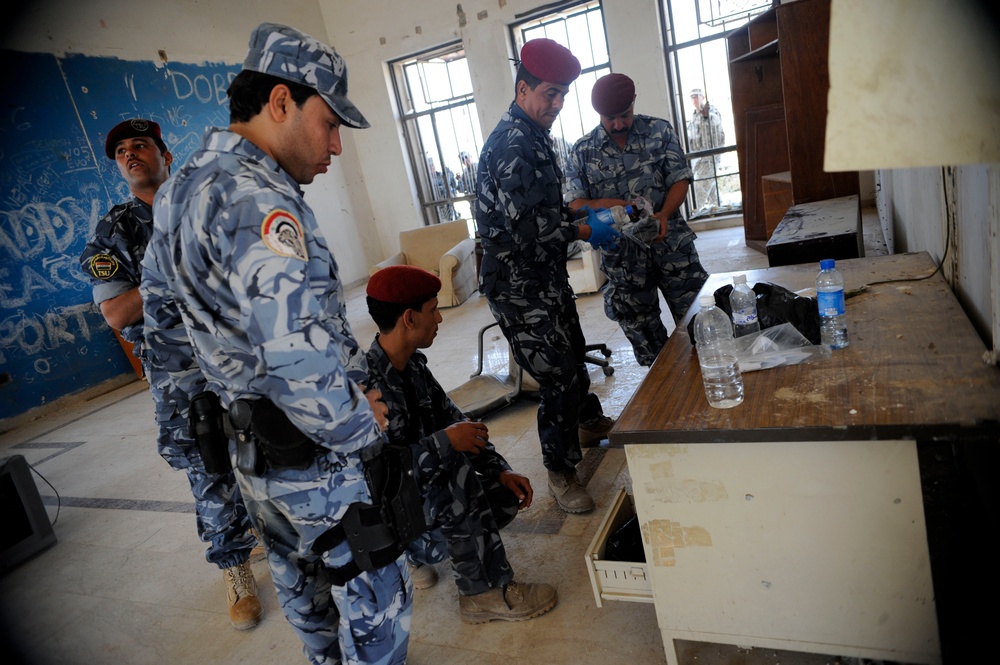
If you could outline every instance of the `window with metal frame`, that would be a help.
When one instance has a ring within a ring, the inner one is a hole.
[[[468,64],[462,43],[454,43],[389,63],[413,173],[418,185],[418,196],[426,225],[463,219],[468,221],[472,235],[472,203],[475,197],[476,164],[483,143]]]
[[[687,147],[687,158],[694,174],[694,182],[688,196],[689,219],[741,212],[742,204],[731,99],[726,34],[743,25],[753,16],[772,7],[772,0],[662,0],[666,52],[675,112],[674,122]]]
[[[510,28],[516,53],[528,40],[545,37],[566,46],[581,61],[581,74],[571,87],[565,99],[564,106],[551,130],[554,147],[562,170],[565,175],[570,151],[574,143],[600,123],[600,118],[591,105],[591,91],[597,79],[612,71],[608,50],[601,2],[592,0],[584,2],[555,3],[529,15],[519,15]]]

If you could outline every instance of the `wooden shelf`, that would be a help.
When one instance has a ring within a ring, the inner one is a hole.
[[[763,176],[789,171],[791,204],[799,204],[859,194],[858,172],[828,173],[823,171],[827,106],[829,86],[828,63],[830,0],[799,0],[775,6],[727,35],[732,101],[743,203],[745,235],[748,245],[757,248],[764,246],[775,227],[776,201],[765,202]],[[773,181],[768,186],[773,194],[779,189]]]
[[[778,54],[778,49],[779,41],[776,39],[758,48],[736,57],[730,60],[730,63],[740,62],[744,62],[773,56]]]

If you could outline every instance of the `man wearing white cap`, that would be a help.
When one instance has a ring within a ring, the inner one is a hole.
[[[695,88],[689,93],[693,108],[693,113],[687,125],[689,151],[694,152],[721,147],[726,144],[721,114],[717,108],[708,102],[702,88]],[[716,179],[721,159],[719,155],[692,158],[692,166],[694,174],[695,203],[698,209],[706,209],[720,204],[717,181]]]

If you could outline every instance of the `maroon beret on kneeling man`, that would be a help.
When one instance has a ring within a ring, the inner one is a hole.
[[[397,265],[380,269],[370,277],[366,291],[367,295],[373,299],[386,303],[408,305],[425,301],[437,295],[441,287],[441,281],[437,276],[430,272],[417,267],[404,265]]]

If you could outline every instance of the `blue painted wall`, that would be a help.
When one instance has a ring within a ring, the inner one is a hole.
[[[131,197],[115,163],[105,157],[103,149],[106,132],[123,119],[140,116],[158,121],[177,167],[191,154],[206,126],[228,126],[228,107],[225,91],[240,66],[219,64],[173,64],[157,66],[153,63],[80,56],[59,57],[0,50],[0,237],[0,421],[116,376],[133,372],[127,358],[92,299],[89,283],[79,268],[78,258],[97,221],[115,204]]]

